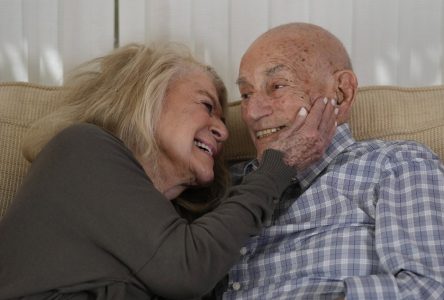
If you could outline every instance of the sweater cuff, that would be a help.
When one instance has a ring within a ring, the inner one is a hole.
[[[296,169],[285,164],[283,160],[284,155],[282,152],[272,149],[267,149],[264,153],[260,164],[256,172],[261,173],[270,173],[274,175],[275,182],[278,188],[278,190],[281,194],[290,184],[297,173]]]

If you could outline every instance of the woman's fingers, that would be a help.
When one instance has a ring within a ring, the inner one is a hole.
[[[284,152],[287,164],[293,166],[299,170],[303,170],[320,159],[324,154],[330,144],[336,128],[336,102],[325,98],[320,98],[315,101],[309,113],[305,116],[305,112],[301,109],[293,124],[286,130],[282,134],[276,142],[276,146]]]
[[[337,120],[338,110],[337,103],[335,99],[330,99],[332,100],[328,100],[329,102],[325,107],[322,117],[320,121],[319,128],[320,133],[323,133],[325,138],[330,141],[333,136],[337,125]]]
[[[306,120],[304,126],[312,130],[317,130],[322,122],[323,118],[323,114],[325,110],[329,106],[328,99],[325,97],[320,97],[315,100],[312,107],[311,108]]]
[[[301,129],[304,124],[307,117],[308,112],[307,111],[304,107],[301,107],[297,114],[295,119],[293,123],[285,130],[279,133],[278,139],[280,140],[288,138],[296,133]]]
[[[269,147],[284,152],[284,158],[287,164],[296,168],[302,170],[319,160],[324,154],[330,144],[336,129],[336,122],[337,110],[335,101],[324,98],[317,98],[308,114],[305,108],[300,109],[293,123],[286,129],[278,133],[277,139],[270,144]]]

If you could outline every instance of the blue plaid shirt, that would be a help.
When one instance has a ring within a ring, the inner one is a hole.
[[[358,143],[352,139],[348,124],[338,126],[336,134],[322,161],[298,176],[298,183],[288,188],[281,198],[272,221],[258,236],[254,236],[240,251],[241,258],[228,274],[228,285],[222,299],[334,299],[345,296],[347,300],[368,299],[444,299],[444,166],[437,156],[425,147],[414,142],[388,142],[375,140]],[[255,168],[255,161],[237,166],[239,177]]]

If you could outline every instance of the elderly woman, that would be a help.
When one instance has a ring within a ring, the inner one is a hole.
[[[188,298],[199,297],[210,289],[227,271],[237,258],[239,250],[248,237],[258,233],[264,221],[272,216],[273,204],[295,174],[295,169],[285,164],[282,154],[288,145],[275,144],[277,150],[268,150],[262,155],[260,167],[245,179],[242,185],[225,190],[224,172],[220,163],[221,145],[229,137],[223,118],[227,95],[223,83],[212,69],[199,63],[183,51],[171,46],[150,49],[140,45],[128,45],[90,63],[69,85],[70,92],[64,103],[53,113],[36,124],[25,144],[24,152],[32,166],[14,202],[0,224],[0,240],[9,240],[0,244],[0,299],[121,299]],[[320,103],[312,113],[324,115],[325,126],[334,128],[334,115]],[[319,143],[306,158],[324,148],[335,129],[324,131],[325,143]],[[298,128],[289,129],[286,135],[295,135],[306,119],[301,114]],[[178,210],[192,216],[192,220],[181,217]],[[285,161],[293,161],[293,157],[286,157]],[[175,209],[173,202],[181,208]]]

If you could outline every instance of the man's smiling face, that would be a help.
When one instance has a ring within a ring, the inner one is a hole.
[[[295,119],[298,112],[302,107],[309,111],[315,98],[320,95],[312,92],[314,86],[312,80],[313,76],[308,71],[307,63],[308,58],[299,58],[300,63],[295,63],[296,59],[287,53],[293,49],[277,49],[273,46],[274,42],[264,39],[255,42],[248,50],[242,59],[239,72],[239,77],[237,81],[242,99],[242,117],[247,126],[258,153],[262,153],[272,141],[278,137],[276,133],[289,127]]]

